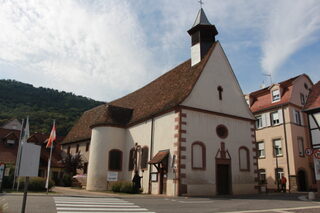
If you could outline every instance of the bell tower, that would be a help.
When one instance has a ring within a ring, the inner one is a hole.
[[[192,66],[200,62],[214,43],[215,41],[215,37],[218,33],[216,27],[209,22],[205,14],[204,9],[200,8],[194,23],[192,27],[188,32],[191,37],[191,66]]]

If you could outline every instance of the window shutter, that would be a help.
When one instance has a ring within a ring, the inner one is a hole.
[[[301,110],[300,115],[301,125],[304,125],[304,115],[303,117],[304,114]]]
[[[271,126],[270,116],[270,112],[266,112],[268,113],[265,113],[266,125],[267,126]]]
[[[280,124],[283,123],[283,116],[282,109],[280,109],[278,110],[279,122]]]
[[[261,117],[262,123],[262,127],[266,127],[267,125],[266,126],[266,121],[265,114],[262,114]]]
[[[293,118],[294,123],[297,123],[295,112],[295,109],[292,110]]]

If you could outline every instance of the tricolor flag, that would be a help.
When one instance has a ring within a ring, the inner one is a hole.
[[[46,148],[47,148],[51,147],[53,143],[56,139],[56,132],[55,123],[54,123],[51,131],[50,136],[47,143]]]

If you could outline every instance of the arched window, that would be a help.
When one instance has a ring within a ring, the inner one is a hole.
[[[206,152],[205,145],[201,142],[194,142],[192,145],[192,169],[200,169],[204,170],[206,167]]]
[[[121,171],[122,169],[122,151],[114,149],[109,151],[109,170],[112,171]]]
[[[141,169],[145,169],[143,170],[147,169],[148,155],[148,148],[149,147],[145,146],[142,148],[141,157]]]
[[[131,171],[134,169],[134,156],[135,152],[134,148],[132,148],[129,153],[129,165],[128,163],[129,167],[128,165],[128,170]]]
[[[240,171],[249,171],[250,169],[249,152],[248,148],[246,147],[240,147],[239,150],[239,161]]]

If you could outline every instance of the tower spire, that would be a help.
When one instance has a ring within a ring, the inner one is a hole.
[[[218,33],[218,32],[215,26],[210,23],[202,7],[201,7],[199,11],[192,27],[188,32],[191,37],[191,64],[192,66],[200,62],[202,59],[207,53],[215,41],[215,37]],[[200,5],[204,4],[203,3],[202,0],[199,1]]]

